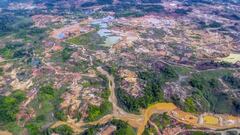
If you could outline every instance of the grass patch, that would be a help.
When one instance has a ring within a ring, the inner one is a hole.
[[[14,122],[16,119],[16,114],[17,114],[19,110],[19,106],[21,102],[25,99],[25,94],[21,91],[17,91],[13,92],[10,96],[0,96],[0,123],[6,124],[6,123],[10,122]]]
[[[219,78],[230,75],[233,72],[229,70],[216,70],[212,71],[206,71],[199,73],[197,73],[193,74],[189,81],[189,84],[196,89],[192,92],[192,96],[186,99],[184,104],[183,106],[183,110],[190,112],[207,112],[209,111],[217,113],[228,113],[235,114],[239,112],[240,110],[239,105],[240,107],[240,102],[237,102],[238,99],[233,98],[227,93],[222,92],[223,87],[219,80]]]
[[[194,113],[198,112],[197,111],[197,107],[195,103],[193,98],[192,97],[188,97],[190,98],[185,99],[184,106],[184,111]]]
[[[40,88],[39,92],[36,98],[32,101],[31,105],[37,113],[35,118],[30,121],[26,126],[27,130],[28,128],[28,133],[31,135],[42,134],[40,133],[44,130],[43,126],[47,125],[57,120],[57,119],[62,120],[66,120],[66,115],[60,110],[59,109],[59,105],[62,101],[61,96],[65,89],[55,89],[48,85]]]
[[[90,122],[91,121],[95,121],[108,114],[112,112],[112,104],[110,102],[106,101],[104,101],[100,106],[100,107],[93,105],[89,105],[88,110],[88,118],[87,116],[86,121]]]
[[[19,134],[22,130],[16,123],[16,116],[19,111],[19,107],[20,103],[24,101],[25,99],[25,93],[24,93],[21,91],[15,91],[9,96],[0,96],[0,129],[7,130],[14,134]]]
[[[87,131],[86,129],[84,133],[81,134],[84,135],[95,135],[98,131],[99,133],[100,128],[105,127],[107,125],[112,125],[116,126],[117,129],[112,133],[115,135],[136,135],[136,133],[135,129],[131,127],[128,123],[120,120],[113,119],[113,120],[106,123],[107,124],[92,126],[88,127]]]
[[[67,42],[71,44],[81,45],[91,47],[89,48],[94,49],[101,48],[100,44],[104,44],[105,38],[101,37],[96,31],[91,31],[93,32],[86,33],[79,36],[68,39]]]
[[[61,135],[72,135],[74,133],[72,128],[67,125],[61,125],[55,128],[50,129],[48,132],[49,134],[53,134],[53,133]]]
[[[171,67],[175,70],[177,74],[182,75],[186,75],[190,72],[194,70],[192,69],[187,67],[177,66],[173,66]]]

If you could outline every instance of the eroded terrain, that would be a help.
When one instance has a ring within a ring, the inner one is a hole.
[[[149,0],[125,1],[98,0],[88,1],[61,1],[54,2],[29,0],[28,2],[16,2],[2,3],[0,12],[0,114],[0,134],[34,135],[39,134],[97,134],[106,135],[110,134],[131,135],[136,134],[141,135],[156,134],[160,135],[191,134],[203,133],[208,134],[226,134],[230,133],[239,134],[240,122],[240,74],[239,70],[240,22],[239,2],[231,1],[226,2],[214,1],[178,1],[170,0],[154,1]]]

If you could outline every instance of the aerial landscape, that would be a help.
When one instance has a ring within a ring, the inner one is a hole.
[[[0,135],[240,135],[240,0],[0,0]]]

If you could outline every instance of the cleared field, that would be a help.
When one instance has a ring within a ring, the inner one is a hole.
[[[92,28],[88,26],[84,26],[79,23],[75,23],[77,24],[68,25],[58,29],[54,29],[50,34],[50,38],[51,37],[55,39],[66,39],[73,36],[78,36],[82,34],[83,33],[87,33],[93,30],[92,29]]]
[[[198,117],[190,113],[182,111],[183,110],[177,109],[173,111],[170,113],[170,117],[171,116],[180,121],[181,122],[191,125],[196,125],[198,122]]]
[[[239,61],[240,61],[240,54],[237,54],[231,53],[228,57],[222,58],[219,60],[222,61],[231,63],[235,63]]]
[[[66,41],[71,44],[82,45],[90,46],[95,47],[101,45],[99,44],[104,44],[105,38],[100,36],[96,31],[92,31],[87,33],[71,38]]]
[[[207,115],[203,117],[204,123],[205,124],[214,125],[218,125],[219,123],[219,119],[216,117],[211,115]]]
[[[0,131],[0,135],[11,135],[13,134],[7,131]]]

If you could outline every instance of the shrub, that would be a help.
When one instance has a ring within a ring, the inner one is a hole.
[[[56,133],[60,135],[72,135],[73,133],[73,132],[72,128],[67,125],[61,125],[57,127],[52,129],[52,132]]]
[[[16,114],[17,114],[19,110],[19,106],[21,102],[25,99],[25,94],[21,91],[17,91],[13,92],[10,96],[0,96],[0,123],[7,123],[12,122],[16,120]]]
[[[240,87],[240,79],[235,77],[231,75],[226,75],[222,77],[223,81],[227,83],[229,86],[230,84],[230,87],[237,89],[239,89]]]

